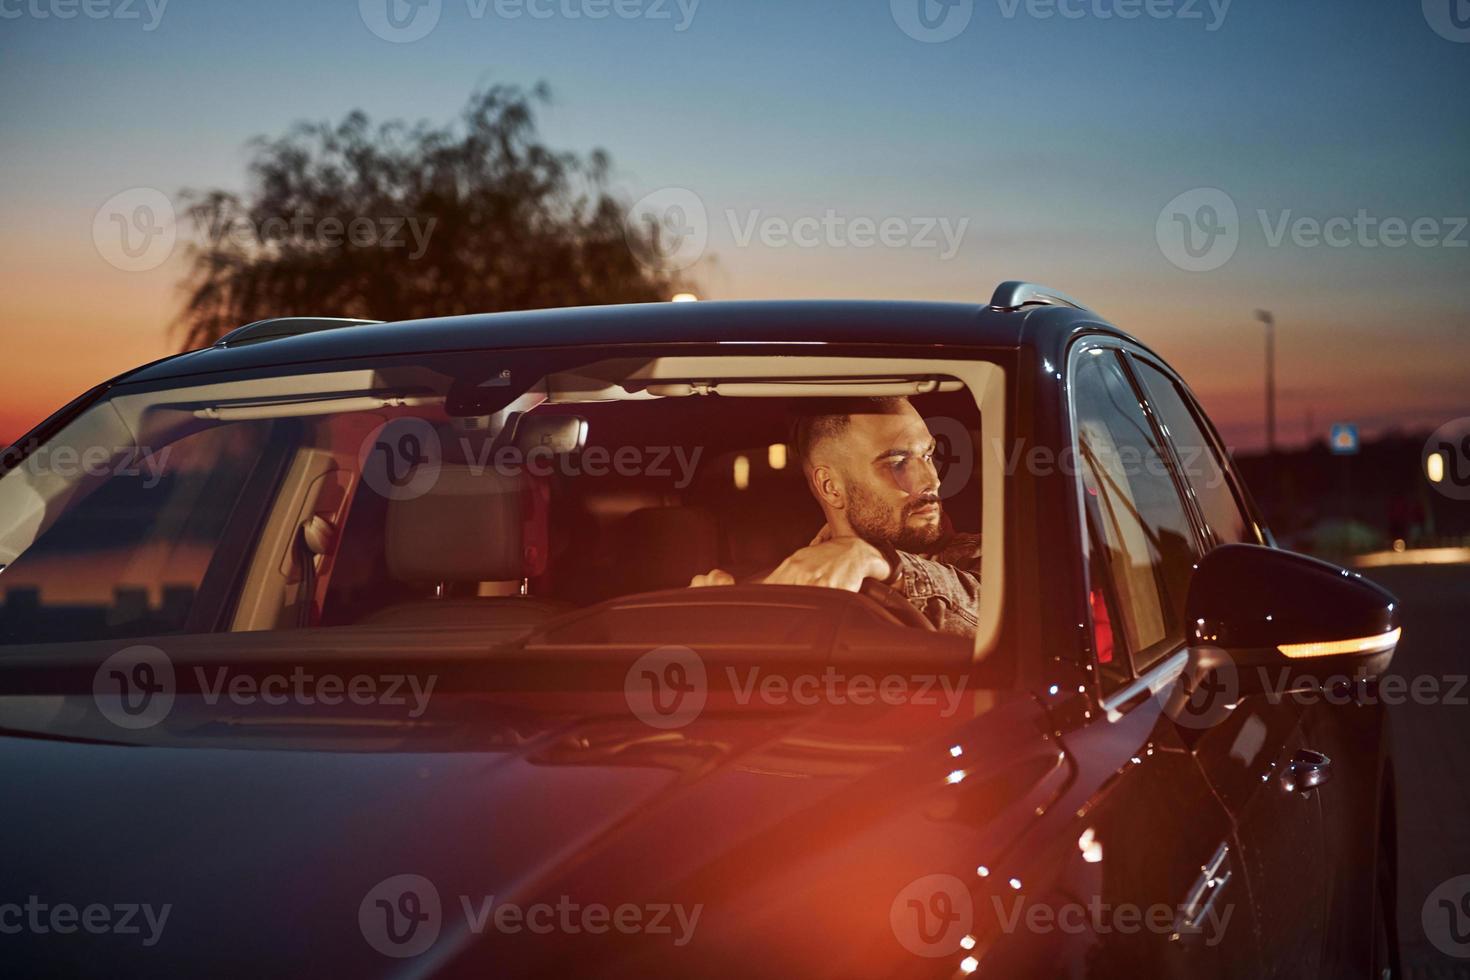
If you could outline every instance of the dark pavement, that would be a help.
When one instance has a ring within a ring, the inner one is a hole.
[[[1436,949],[1425,932],[1421,917],[1425,901],[1436,887],[1454,876],[1470,874],[1470,684],[1460,680],[1470,674],[1470,565],[1436,565],[1365,569],[1363,574],[1394,592],[1403,604],[1404,634],[1391,671],[1406,678],[1436,677],[1440,694],[1430,703],[1417,703],[1413,697],[1388,708],[1397,782],[1400,866],[1399,885],[1399,920],[1406,976],[1420,980],[1435,978],[1470,980],[1470,959],[1455,959]]]

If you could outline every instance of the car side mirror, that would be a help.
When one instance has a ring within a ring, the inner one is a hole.
[[[1360,680],[1373,681],[1388,668],[1401,633],[1397,598],[1358,574],[1300,554],[1254,545],[1232,544],[1217,547],[1198,563],[1190,583],[1186,605],[1190,655],[1185,671],[1185,688],[1192,692],[1213,673],[1236,685],[1235,699],[1268,692],[1276,695]]]

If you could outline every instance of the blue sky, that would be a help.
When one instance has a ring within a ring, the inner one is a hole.
[[[557,148],[610,150],[618,189],[630,199],[667,185],[693,189],[710,211],[711,259],[695,269],[711,296],[880,296],[983,300],[1000,278],[1035,278],[1084,297],[1177,362],[1241,446],[1258,437],[1259,341],[1250,310],[1267,305],[1282,323],[1283,431],[1300,435],[1309,411],[1322,426],[1339,415],[1378,426],[1470,415],[1470,246],[1271,245],[1266,229],[1283,218],[1434,218],[1441,240],[1470,209],[1470,45],[1437,34],[1421,4],[1322,0],[1152,0],[1157,16],[1113,17],[1129,0],[1060,0],[1068,18],[1045,0],[975,0],[967,27],[945,43],[922,43],[905,33],[889,0],[700,0],[681,31],[690,0],[618,0],[639,17],[570,18],[599,0],[537,0],[552,17],[497,15],[495,0],[442,0],[434,30],[410,44],[382,40],[366,24],[386,0],[232,3],[169,0],[158,17],[143,0],[91,0],[95,10],[139,15],[58,19],[68,0],[0,0],[0,196],[14,232],[0,253],[11,294],[2,309],[13,357],[31,359],[69,323],[117,321],[76,370],[121,369],[169,348],[160,323],[177,307],[177,263],[148,274],[120,273],[99,261],[89,233],[97,206],[123,188],[242,187],[249,137],[363,108],[376,118],[448,120],[478,84],[550,82],[556,100],[540,117],[543,137]],[[968,218],[963,246],[951,261],[921,250],[739,247],[726,213],[795,219],[831,209],[845,216]],[[1192,188],[1221,188],[1238,208],[1239,248],[1221,268],[1189,273],[1168,261],[1155,234],[1161,207]],[[61,403],[84,379],[44,372],[27,398]],[[28,286],[87,282],[86,297]],[[34,411],[17,401],[0,409],[20,418]]]

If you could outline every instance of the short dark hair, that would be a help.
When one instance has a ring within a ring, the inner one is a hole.
[[[872,396],[868,397],[832,397],[799,399],[795,409],[792,442],[796,456],[803,466],[810,466],[814,448],[822,441],[840,436],[848,426],[853,414],[890,414],[896,412],[905,400],[902,396]]]

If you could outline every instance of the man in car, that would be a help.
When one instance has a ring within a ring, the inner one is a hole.
[[[795,448],[809,487],[825,514],[826,524],[811,544],[794,552],[762,580],[768,584],[819,586],[857,592],[869,577],[899,592],[940,630],[973,637],[977,629],[980,582],[980,535],[954,533],[946,521],[938,493],[940,480],[933,462],[935,440],[924,421],[905,397],[826,400],[808,405],[796,425]],[[735,580],[728,572],[716,569],[692,579],[691,586],[731,585]]]

